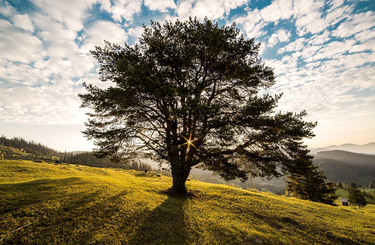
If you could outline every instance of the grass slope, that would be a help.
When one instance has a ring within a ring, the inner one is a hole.
[[[210,184],[192,180],[188,184],[188,188],[196,195],[187,199],[168,195],[165,190],[171,186],[171,178],[150,173],[69,165],[57,165],[24,161],[0,161],[0,244],[375,244],[375,205],[369,205],[362,209],[351,207],[334,207],[317,203],[279,196],[268,193],[246,191],[227,186]]]

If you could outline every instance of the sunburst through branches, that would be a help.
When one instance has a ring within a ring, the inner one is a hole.
[[[192,143],[198,140],[196,139],[192,140],[191,137],[192,137],[191,133],[188,140],[185,136],[181,135],[181,137],[183,137],[186,141],[185,143],[181,144],[181,146],[185,145],[189,146],[187,148],[188,151],[190,149],[190,145],[191,145],[195,148],[197,149],[197,147]]]

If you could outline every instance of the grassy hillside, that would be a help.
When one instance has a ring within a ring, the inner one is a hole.
[[[42,160],[48,162],[52,162],[56,160],[61,158],[55,156],[51,156],[47,157],[39,154],[36,159],[34,153],[29,153],[24,150],[19,149],[11,147],[0,145],[0,160],[4,159],[9,160],[19,160],[23,159],[30,160]]]
[[[269,193],[246,191],[222,185],[215,185],[192,180],[187,185],[194,195],[184,198],[169,195],[164,191],[171,186],[171,178],[150,173],[112,169],[103,169],[72,165],[57,165],[24,161],[0,161],[0,244],[222,244],[375,244],[375,205],[369,205],[362,209],[340,206],[336,207],[274,195]]]
[[[0,160],[3,159],[15,159],[30,158],[35,158],[33,153],[27,153],[24,151],[22,151],[19,149],[14,148],[0,145]]]

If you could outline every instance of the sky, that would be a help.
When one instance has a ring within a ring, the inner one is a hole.
[[[375,142],[375,0],[276,0],[272,1],[254,0],[249,1],[241,0],[142,0],[0,0],[0,134],[9,138],[18,137],[38,142],[60,151],[91,151],[94,142],[85,140],[81,132],[85,129],[86,109],[80,108],[81,103],[78,94],[85,93],[82,82],[105,86],[99,79],[97,61],[88,53],[96,46],[104,46],[104,40],[120,44],[134,44],[143,31],[142,24],[149,25],[151,20],[161,22],[187,19],[191,16],[202,20],[205,16],[221,25],[231,25],[234,21],[246,38],[252,38],[261,43],[259,55],[267,66],[274,67],[277,83],[267,91],[271,94],[284,93],[277,110],[299,112],[306,109],[308,115],[305,120],[319,122],[314,131],[317,136],[304,142],[311,148],[348,143],[363,144]]]

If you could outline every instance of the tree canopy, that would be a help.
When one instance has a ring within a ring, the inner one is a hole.
[[[109,86],[105,89],[89,84],[84,84],[88,93],[79,95],[82,101],[82,107],[92,108],[84,135],[90,139],[95,139],[97,156],[138,157],[150,157],[155,160],[170,164],[173,178],[172,190],[186,193],[185,181],[194,166],[210,170],[228,180],[239,178],[243,180],[254,177],[279,177],[298,164],[295,160],[297,156],[308,152],[303,142],[304,137],[314,137],[312,130],[316,123],[302,121],[307,112],[294,113],[274,111],[282,94],[271,96],[263,91],[276,84],[273,69],[265,65],[258,56],[260,44],[251,39],[246,39],[234,25],[221,27],[206,18],[204,22],[191,18],[184,22],[178,20],[174,22],[168,21],[162,24],[153,21],[149,27],[144,26],[144,31],[137,44],[130,46],[126,42],[123,46],[106,42],[104,48],[96,47],[91,53],[100,65],[99,73],[103,82],[108,82]]]

